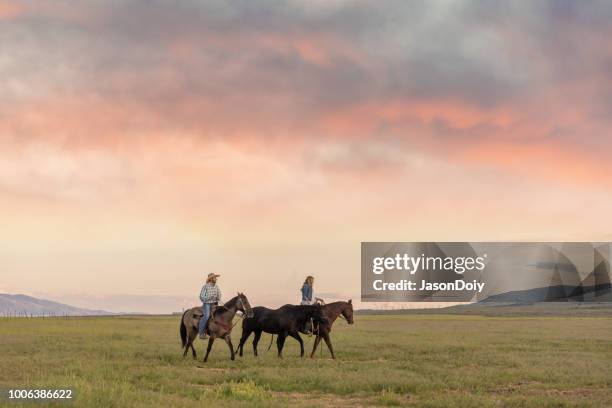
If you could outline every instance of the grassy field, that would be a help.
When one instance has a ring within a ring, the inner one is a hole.
[[[73,387],[76,391],[75,407],[224,406],[344,406],[517,407],[612,406],[612,317],[505,317],[419,314],[400,316],[356,316],[354,326],[338,321],[332,334],[338,357],[334,362],[326,351],[314,360],[299,358],[297,342],[287,339],[284,361],[276,359],[274,349],[266,353],[270,335],[264,335],[260,344],[260,358],[254,358],[249,342],[246,356],[233,362],[229,360],[227,347],[222,341],[216,344],[207,364],[181,356],[178,333],[179,317],[109,317],[54,319],[0,319],[0,387]],[[199,360],[203,357],[203,344],[198,341]],[[240,333],[239,324],[233,336],[236,344]],[[314,339],[306,338],[307,351]]]

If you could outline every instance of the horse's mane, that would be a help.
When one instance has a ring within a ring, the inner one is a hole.
[[[345,305],[349,305],[349,302],[347,301],[337,301],[335,302],[327,303],[323,306],[328,306],[341,305],[339,304]]]
[[[291,306],[290,310],[294,316],[297,320],[304,321],[309,318],[317,311],[321,311],[321,306],[317,305],[284,305],[287,306]]]
[[[217,315],[217,313],[222,313],[229,310],[230,308],[234,307],[240,297],[239,295],[232,298],[223,305],[217,307],[214,314]]]

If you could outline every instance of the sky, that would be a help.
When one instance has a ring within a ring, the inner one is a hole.
[[[608,1],[302,1],[26,1],[0,1],[0,292],[31,294],[80,306],[116,311],[169,312],[195,305],[206,273],[216,272],[226,299],[239,290],[245,292],[253,305],[275,306],[299,302],[299,289],[306,275],[315,275],[315,292],[327,300],[360,298],[360,241],[612,240],[612,165],[609,159],[612,145],[612,4]]]

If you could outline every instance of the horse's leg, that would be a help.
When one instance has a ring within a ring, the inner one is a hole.
[[[304,345],[303,341],[299,335],[298,331],[294,333],[290,333],[290,336],[294,338],[299,342],[300,346],[300,357],[304,358]]]
[[[214,342],[214,338],[210,336],[207,348],[207,351],[203,361],[206,362],[207,362],[208,357],[210,352],[212,348],[212,346]]]
[[[192,357],[195,361],[197,358],[197,353],[194,347],[193,343],[197,334],[198,333],[194,333],[193,338],[190,342],[190,346],[192,351]]]
[[[229,334],[225,336],[224,339],[228,346],[230,350],[231,358],[232,361],[235,360],[235,355],[231,339],[231,337]]]
[[[277,340],[278,358],[282,358],[282,352],[287,334],[285,333],[282,333],[278,334]]]
[[[186,355],[189,349],[190,345],[190,337],[188,333],[187,338],[184,347],[183,358],[187,356]]]
[[[193,359],[197,359],[197,354],[193,344],[198,333],[198,331],[194,328],[192,328],[189,333],[188,338],[188,347],[187,347],[185,352],[187,352],[187,349],[190,347],[192,351],[192,355]]]
[[[329,333],[325,332],[322,335],[324,340],[328,347],[331,353],[332,359],[335,359],[335,357],[332,344],[329,335]]]
[[[184,349],[183,357],[186,357],[186,355],[190,348],[192,344],[192,340],[191,331],[190,328],[186,335],[186,339]]]
[[[243,355],[243,350],[244,344],[247,340],[251,333],[251,331],[246,330],[248,331],[243,332],[238,346],[237,351],[239,350],[239,354],[241,358]]]
[[[184,319],[181,323],[181,337],[184,341],[183,348],[184,348],[183,357],[186,357],[186,355],[188,351],[190,346],[191,332],[190,326],[186,325],[184,321]]]
[[[256,330],[258,331],[255,331],[254,339],[252,344],[253,344],[254,355],[257,357],[258,355],[257,346],[262,334],[262,331],[260,330]]]
[[[312,351],[310,357],[311,358],[313,358],[315,354],[315,352],[318,346],[322,336],[318,335],[315,338],[315,339]]]

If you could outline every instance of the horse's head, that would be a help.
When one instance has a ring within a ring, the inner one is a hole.
[[[344,317],[345,318],[347,323],[350,324],[356,323],[353,320],[353,300],[349,298],[348,302],[342,302],[342,317]]]
[[[247,298],[243,293],[239,292],[238,293],[237,310],[241,311],[247,318],[252,318],[254,315],[254,313],[249,302]]]
[[[348,324],[354,324],[353,315],[353,310],[352,299],[349,299],[345,306],[343,307],[342,311],[342,315],[346,320]]]

